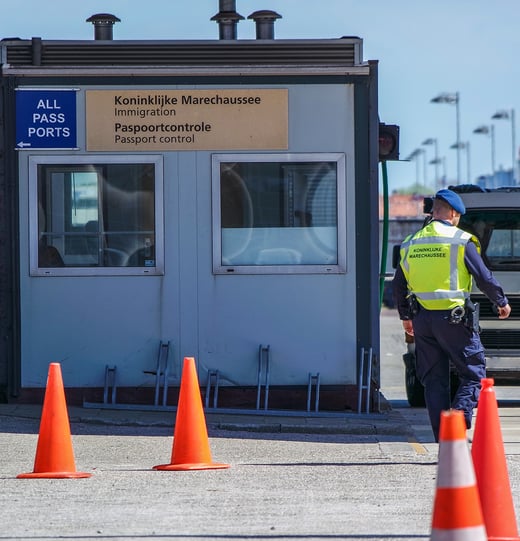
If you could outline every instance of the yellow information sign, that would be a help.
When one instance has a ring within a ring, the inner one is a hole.
[[[288,149],[288,89],[226,89],[204,90],[143,90],[98,90],[86,91],[86,142],[88,151],[208,150],[251,149],[284,150]]]

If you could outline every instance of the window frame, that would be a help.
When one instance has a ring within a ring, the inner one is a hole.
[[[29,157],[28,181],[29,197],[29,264],[30,276],[151,276],[164,275],[164,238],[163,155],[128,155],[34,155]],[[38,267],[38,240],[39,235],[38,226],[38,166],[43,165],[69,166],[101,165],[106,164],[153,164],[155,172],[154,189],[155,247],[155,267],[149,267],[50,267]]]
[[[343,274],[347,272],[346,253],[346,158],[344,153],[268,153],[264,154],[244,153],[217,153],[212,155],[211,177],[212,191],[212,266],[213,274],[220,275],[247,274]],[[221,196],[220,183],[220,164],[225,162],[267,163],[271,162],[284,163],[292,162],[296,163],[315,162],[336,162],[337,232],[337,264],[297,264],[263,265],[227,265],[222,262]]]

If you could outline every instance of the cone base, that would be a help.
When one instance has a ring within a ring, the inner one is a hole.
[[[218,463],[185,463],[183,464],[166,464],[154,466],[153,469],[157,470],[168,471],[176,471],[197,470],[220,469],[226,469],[230,467],[230,464]]]
[[[48,478],[52,479],[73,478],[88,478],[92,476],[92,474],[83,472],[33,472],[29,473],[23,473],[16,476],[20,479],[33,478]]]
[[[520,541],[520,537],[518,536],[511,537],[489,536],[488,539],[488,541]]]

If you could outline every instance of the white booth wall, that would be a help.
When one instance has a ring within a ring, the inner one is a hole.
[[[20,190],[21,387],[45,387],[49,362],[61,362],[64,381],[71,387],[103,386],[105,365],[117,366],[118,386],[153,386],[153,377],[143,372],[154,369],[160,340],[170,342],[170,383],[179,382],[183,357],[195,357],[201,382],[205,381],[207,370],[220,370],[221,384],[256,385],[259,345],[270,345],[271,385],[306,385],[309,373],[319,373],[323,385],[355,384],[356,380],[357,344],[356,316],[357,283],[355,267],[354,97],[353,84],[295,84],[268,88],[289,88],[289,153],[342,153],[345,165],[344,191],[346,262],[346,273],[213,274],[212,185],[212,154],[226,154],[227,150],[151,152],[145,154],[163,156],[163,203],[157,210],[163,212],[164,242],[164,274],[132,276],[30,276],[29,213],[30,156],[46,155],[63,158],[64,164],[74,156],[91,154],[85,151],[85,87],[78,92],[78,150],[19,151]],[[266,149],[255,153],[286,153]],[[186,87],[175,86],[168,89],[216,87]],[[107,152],[104,156],[107,160],[116,153]]]

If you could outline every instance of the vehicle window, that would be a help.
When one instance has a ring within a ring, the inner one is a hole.
[[[480,239],[482,247],[482,253],[488,267],[492,270],[518,270],[520,266],[520,214],[516,211],[510,211],[506,209],[499,212],[481,210],[468,212],[461,221],[461,227],[474,234]]]
[[[156,163],[40,163],[36,165],[36,213],[37,257],[32,256],[32,271],[40,275],[39,269],[139,269],[158,270],[156,250],[157,241],[156,188]]]
[[[226,273],[225,267],[246,267],[257,272],[286,272],[290,266],[296,272],[306,266],[329,266],[327,273],[334,267],[339,268],[341,257],[338,239],[339,226],[338,214],[338,187],[343,181],[337,160],[284,160],[279,158],[275,160],[255,161],[249,159],[235,160],[223,155],[214,168],[214,194],[220,203],[214,210],[217,214],[218,241],[214,247],[217,262],[214,268]],[[313,272],[321,272],[314,267]]]
[[[488,259],[501,263],[520,259],[520,230],[502,229],[495,228],[491,235],[487,250],[487,255]]]

